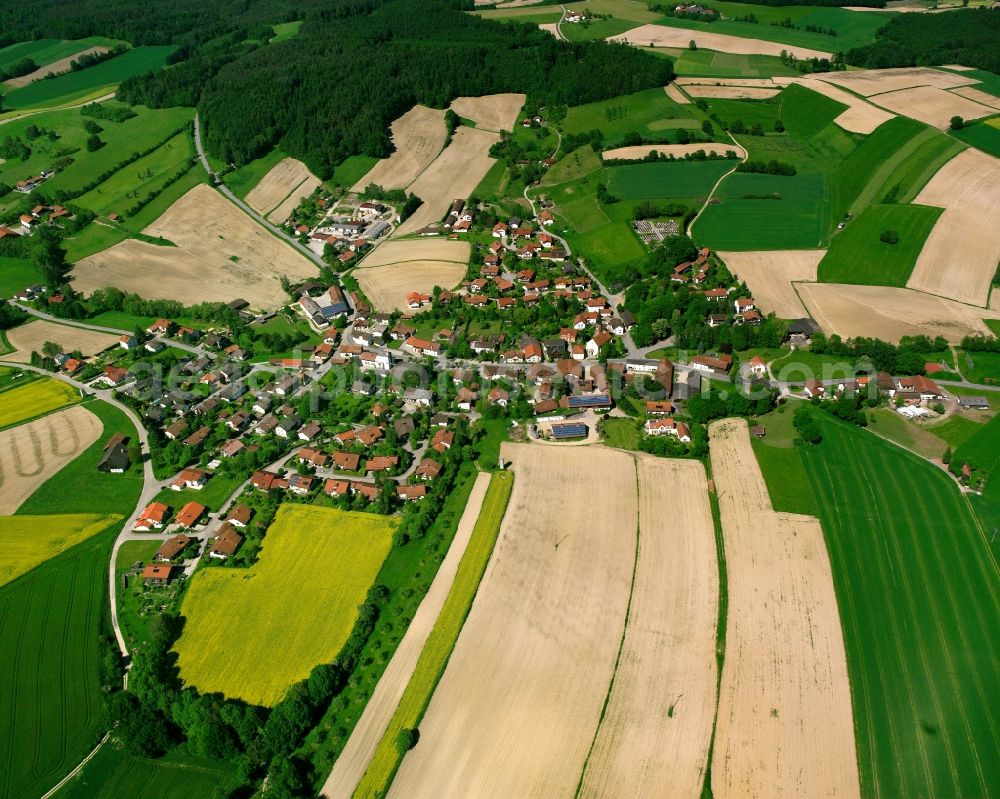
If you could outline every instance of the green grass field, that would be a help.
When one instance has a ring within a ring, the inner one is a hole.
[[[77,776],[55,795],[55,799],[169,799],[206,799],[218,795],[228,795],[228,789],[236,784],[235,766],[215,760],[209,760],[173,752],[155,760],[134,757],[112,743],[104,745],[98,753]],[[218,794],[219,789],[227,792]]]
[[[324,183],[329,187],[335,187],[340,186],[346,189],[358,181],[377,163],[378,159],[365,155],[352,155],[335,167],[332,177]]]
[[[946,442],[953,449],[959,447],[979,431],[983,426],[983,422],[960,416],[954,415],[945,421],[926,428],[929,432]]]
[[[1000,353],[986,352],[973,352],[961,351],[958,366],[966,380],[974,383],[1000,385]]]
[[[694,225],[694,235],[698,242],[713,249],[732,250],[785,249],[803,249],[821,246],[826,235],[829,208],[825,202],[825,178],[821,175],[778,176],[737,173],[724,180],[715,194],[722,202],[709,206]],[[749,199],[748,195],[766,199]]]
[[[334,659],[352,631],[358,610],[391,548],[393,522],[385,517],[302,505],[285,505],[279,510],[266,535],[258,562],[249,569],[211,568],[200,570],[192,580],[180,610],[187,619],[182,635],[175,644],[182,680],[204,691],[218,692],[256,704],[274,706],[292,684],[307,677],[314,666]],[[254,608],[254,613],[233,613],[225,625],[218,624],[218,613],[220,608]],[[225,659],[226,669],[219,669],[219,658]]]
[[[96,97],[130,77],[159,69],[166,65],[167,58],[175,46],[145,46],[132,49],[116,57],[91,67],[47,80],[42,80],[14,90],[4,96],[4,107],[16,109],[43,108]]]
[[[101,46],[112,48],[122,42],[104,37],[95,36],[82,39],[72,40],[44,39],[22,42],[8,46],[0,50],[0,69],[7,67],[24,58],[31,58],[40,68],[93,47]]]
[[[44,282],[41,271],[30,259],[17,258],[0,256],[0,297],[7,298],[30,285]]]
[[[677,51],[675,55],[669,55],[668,48],[660,48],[647,51],[657,55],[672,57],[676,74],[680,76],[731,77],[745,78],[757,77],[793,76],[798,74],[797,70],[782,63],[779,57],[773,56],[724,53],[708,50],[691,51],[687,49]]]
[[[541,186],[552,186],[581,178],[595,171],[603,168],[603,162],[600,155],[593,150],[589,145],[585,145],[561,157],[558,162],[548,169],[542,177]]]
[[[79,391],[68,384],[52,379],[35,380],[29,384],[4,392],[0,401],[0,429],[10,427],[66,407],[80,401]]]
[[[121,516],[93,514],[70,514],[66,515],[27,516],[0,516],[0,586],[7,584],[61,553],[97,534],[115,522],[121,520]]]
[[[880,204],[870,206],[832,238],[829,249],[819,266],[818,278],[822,282],[899,286],[905,286],[926,239],[943,209],[918,205]],[[898,231],[899,241],[895,245],[880,242],[881,234],[888,230]]]
[[[180,491],[176,491],[169,487],[164,489],[155,497],[155,501],[163,502],[174,508],[179,508],[191,500],[206,506],[212,511],[219,511],[223,504],[242,481],[237,477],[227,477],[219,475],[210,478],[202,489],[184,489]]]
[[[120,524],[60,554],[0,589],[0,741],[0,794],[11,799],[35,799],[57,783],[94,746],[102,734],[101,719],[103,704],[99,671],[101,614],[106,613],[107,563],[111,546]]]
[[[601,425],[602,441],[605,445],[631,451],[637,451],[640,437],[640,429],[637,420],[617,418],[602,419]]]
[[[858,428],[823,417],[823,442],[801,452],[817,502],[830,556],[843,627],[852,692],[863,797],[991,796],[1000,785],[1000,759],[995,757],[995,743],[1000,733],[1000,708],[994,700],[1000,670],[993,646],[1000,635],[1000,598],[997,562],[984,532],[952,480],[930,464]]]
[[[632,164],[607,167],[606,172],[608,190],[624,201],[652,198],[705,198],[720,177],[735,168],[737,162],[729,159],[718,160],[662,162]]]
[[[668,98],[662,88],[654,88],[602,101],[569,108],[562,130],[566,133],[582,133],[597,129],[604,134],[606,147],[615,147],[627,133],[636,132],[649,138],[664,131],[678,128],[699,129],[704,116],[694,105],[681,105]]]
[[[818,508],[800,458],[799,449],[793,445],[797,435],[792,423],[795,404],[782,405],[774,411],[759,418],[756,422],[765,426],[766,434],[763,439],[751,438],[751,443],[762,472],[774,509],[781,512],[797,513],[814,516],[818,514]]]
[[[293,38],[297,35],[302,25],[303,20],[295,20],[295,21],[273,25],[274,35],[269,42],[273,44]]]
[[[985,121],[979,121],[960,130],[950,132],[954,137],[980,150],[996,157],[1000,157],[1000,126],[996,123],[1000,122],[1000,117],[995,117]]]
[[[978,428],[955,450],[953,460],[959,464],[967,463],[975,470],[982,471],[988,475],[983,495],[1000,502],[1000,475],[997,470],[1000,465],[1000,416],[996,416],[991,420]]]
[[[924,141],[894,170],[880,189],[880,196],[884,197],[888,193],[894,193],[897,202],[911,202],[943,165],[960,152],[965,149],[965,145],[943,134],[938,134]]]
[[[103,424],[103,432],[92,445],[40,486],[18,509],[17,515],[29,515],[77,513],[115,513],[127,518],[133,511],[142,487],[141,465],[134,465],[124,474],[99,473],[96,467],[103,453],[105,441],[115,433],[122,433],[135,440],[135,429],[130,421],[120,410],[100,401],[89,401],[83,406],[99,417]]]
[[[443,673],[465,621],[494,548],[513,485],[513,473],[505,471],[493,474],[478,518],[447,598],[431,631],[396,710],[356,791],[354,796],[380,796],[385,795],[402,758],[395,744],[401,730],[418,728],[435,688]]]

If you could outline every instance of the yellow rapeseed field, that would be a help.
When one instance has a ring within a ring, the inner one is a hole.
[[[218,692],[256,704],[270,707],[279,702],[291,685],[307,677],[314,666],[334,659],[348,638],[357,617],[357,608],[364,600],[390,550],[393,522],[383,516],[299,505],[282,505],[265,537],[258,562],[250,569],[202,568],[193,578],[180,610],[187,622],[175,646],[182,680],[204,692]]]
[[[0,516],[0,586],[5,585],[51,558],[102,531],[122,517],[115,515],[89,514],[63,514],[65,515],[21,516]]]
[[[77,402],[80,398],[77,390],[68,384],[52,379],[43,379],[0,393],[0,429]]]

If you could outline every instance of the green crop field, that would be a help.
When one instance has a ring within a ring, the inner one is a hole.
[[[199,571],[192,580],[180,610],[188,620],[175,646],[182,680],[204,691],[218,692],[256,704],[272,706],[282,698],[289,686],[308,676],[314,666],[334,659],[352,631],[358,610],[391,548],[393,522],[382,516],[300,505],[283,505],[268,530],[258,562],[249,569],[209,568]],[[254,613],[233,613],[225,625],[217,623],[220,608],[254,608]],[[220,657],[227,665],[219,669]]]
[[[819,265],[818,277],[821,282],[898,286],[905,286],[926,239],[943,209],[918,205],[879,204],[869,207],[832,238],[829,250]],[[889,244],[880,241],[881,233],[893,229],[899,233],[899,243]]]
[[[793,76],[799,74],[795,69],[782,63],[779,57],[773,56],[724,53],[710,50],[702,50],[692,51],[686,49],[676,52],[674,66],[676,74],[680,76],[733,77],[760,77]],[[668,48],[660,48],[649,51],[655,55],[665,55]]]
[[[759,418],[757,422],[765,427],[766,435],[763,439],[752,438],[751,443],[762,472],[774,509],[782,512],[796,513],[818,516],[818,508],[801,461],[798,447],[793,446],[797,435],[792,423],[795,406],[786,404]]]
[[[943,134],[939,134],[928,139],[921,144],[894,171],[883,186],[882,196],[891,192],[897,202],[911,202],[943,165],[956,155],[965,149],[965,145]]]
[[[957,131],[952,131],[951,134],[965,143],[996,157],[1000,157],[1000,129],[997,125],[1000,120],[1000,116],[986,121],[979,121]]]
[[[168,55],[174,50],[175,46],[145,46],[131,49],[123,54],[85,69],[76,71],[51,79],[39,81],[14,90],[4,96],[4,105],[9,108],[20,109],[49,107],[98,96],[127,78],[162,68],[166,64]]]
[[[722,201],[709,206],[694,225],[694,235],[699,242],[714,249],[731,250],[785,249],[802,249],[820,247],[826,235],[829,208],[825,198],[825,177],[821,175],[778,176],[737,173],[724,180],[715,195]],[[750,200],[749,196],[767,198]]]
[[[608,167],[606,171],[608,188],[611,194],[627,201],[652,198],[705,198],[720,177],[735,168],[737,161],[727,159],[702,161],[685,161],[642,163]]]
[[[104,450],[104,444],[111,435],[120,432],[134,440],[136,430],[124,413],[104,402],[95,400],[85,403],[85,407],[97,416],[103,422],[103,432],[93,444],[36,489],[34,493],[18,508],[17,515],[29,515],[79,513],[115,513],[127,518],[132,513],[142,488],[141,465],[133,465],[126,474],[99,473],[96,468]]]
[[[0,50],[0,69],[7,67],[25,58],[31,58],[40,68],[62,59],[91,48],[100,46],[112,48],[121,43],[116,40],[98,36],[75,40],[41,39],[13,44]]]
[[[470,609],[494,548],[513,485],[513,473],[504,471],[493,474],[480,512],[446,600],[426,642],[397,708],[356,791],[355,796],[384,796],[403,757],[395,744],[401,730],[417,728],[450,657]]]
[[[53,379],[36,380],[27,385],[4,392],[0,404],[0,430],[54,411],[80,401],[79,391],[66,383]]]
[[[68,514],[63,515],[29,516],[0,516],[0,586],[6,585],[34,568],[102,531],[115,522],[121,520],[121,516],[94,514]]]
[[[45,282],[40,269],[29,259],[0,256],[0,297],[7,298],[30,285]]]
[[[1000,734],[1000,708],[994,700],[1000,671],[993,647],[1000,633],[1000,575],[988,538],[950,477],[927,462],[860,429],[822,417],[823,443],[800,451],[816,498],[830,555],[844,633],[853,700],[862,790],[865,797],[991,797],[1000,787],[1000,763],[994,748]]]
[[[58,782],[95,744],[103,732],[100,725],[103,703],[99,671],[101,614],[106,612],[107,564],[110,548],[120,524],[63,552],[0,589],[0,741],[0,795],[14,799],[35,799]]]
[[[661,19],[658,24],[692,31],[692,38],[697,41],[696,31],[756,39],[787,45],[790,52],[795,52],[796,47],[806,48],[829,53],[834,53],[841,49],[870,43],[874,37],[866,34],[856,36],[834,37],[825,34],[766,24],[757,24],[727,20],[704,22],[673,17]],[[752,13],[749,5],[743,14]]]
[[[206,799],[218,795],[229,795],[228,790],[237,783],[234,766],[217,760],[210,760],[172,752],[156,760],[134,757],[112,743],[104,745],[80,773],[55,795],[56,799],[159,799]]]
[[[362,178],[377,163],[378,159],[365,155],[354,155],[347,158],[336,167],[330,179],[326,181],[326,185],[332,187],[340,186],[348,188]]]
[[[568,133],[583,133],[596,129],[604,134],[606,147],[614,147],[629,133],[635,132],[650,138],[656,133],[677,128],[700,128],[703,116],[695,105],[681,105],[668,98],[662,88],[654,88],[631,94],[570,108],[563,124],[563,132]]]

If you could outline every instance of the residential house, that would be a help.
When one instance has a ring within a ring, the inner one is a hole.
[[[177,524],[183,527],[190,528],[195,526],[206,512],[207,508],[199,503],[190,501],[182,507],[176,518]]]
[[[222,524],[214,540],[211,548],[209,552],[210,558],[223,560],[235,554],[243,540],[243,536],[237,531],[233,524],[227,521]]]
[[[388,471],[394,468],[398,465],[399,459],[397,456],[378,456],[368,459],[366,465],[365,472],[369,473],[381,471]]]
[[[422,484],[415,485],[399,485],[396,489],[397,497],[402,500],[407,501],[411,501],[423,499],[427,494],[427,486]]]
[[[238,504],[230,509],[229,513],[225,516],[225,521],[241,529],[245,528],[249,522],[253,514],[252,508],[244,504]]]
[[[447,430],[439,430],[433,435],[431,447],[436,451],[442,453],[450,449],[454,442],[454,433]]]
[[[162,529],[171,509],[166,504],[154,501],[149,503],[144,509],[133,525],[133,529],[143,532]]]
[[[168,538],[157,550],[154,555],[154,560],[164,563],[168,563],[182,553],[187,547],[193,539],[185,534],[181,533]]]
[[[161,586],[168,584],[171,576],[172,568],[169,564],[150,564],[146,565],[142,573],[142,577],[146,585]]]

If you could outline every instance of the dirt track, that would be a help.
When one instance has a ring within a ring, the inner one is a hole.
[[[512,131],[517,121],[519,113],[524,105],[526,98],[525,94],[497,94],[480,97],[457,97],[450,106],[459,116],[472,120],[480,128],[498,132],[502,130]]]
[[[807,316],[806,312],[792,284],[793,281],[816,281],[818,265],[825,254],[826,250],[779,250],[775,251],[747,251],[718,253],[733,274],[747,283],[759,307],[765,312],[773,311],[781,318],[792,319]]]
[[[116,344],[118,337],[113,334],[73,327],[40,319],[36,319],[5,332],[8,341],[15,351],[2,357],[6,360],[29,363],[32,351],[41,352],[44,342],[49,341],[60,344],[66,352],[79,351],[85,356],[96,354]]]
[[[782,51],[794,53],[799,59],[818,58],[831,58],[831,53],[749,38],[713,33],[701,30],[683,29],[654,24],[646,24],[609,39],[645,48],[651,45],[658,47],[687,48],[690,41],[694,40],[699,48],[728,53],[780,56]]]
[[[28,423],[0,432],[0,515],[13,514],[42,484],[98,439],[104,429],[100,419],[84,407],[78,405],[57,412]]]
[[[622,636],[635,556],[637,513],[635,466],[627,454],[602,448],[560,448],[503,444],[502,457],[513,461],[516,479],[499,538],[470,613],[420,726],[420,744],[404,757],[389,797],[448,799],[475,797],[567,799],[573,796],[601,714]]]
[[[144,231],[148,236],[162,236],[178,246],[166,247],[130,239],[80,261],[72,270],[73,287],[87,294],[98,288],[111,286],[152,299],[174,299],[190,304],[205,301],[227,302],[241,297],[256,309],[273,309],[289,299],[280,286],[280,276],[285,275],[293,282],[316,275],[316,265],[274,236],[207,185],[202,184],[190,190]]]
[[[701,793],[716,708],[716,636],[718,581],[715,535],[703,465],[692,461],[670,460],[641,455],[638,459],[640,544],[628,624],[614,683],[581,787],[580,797],[635,797],[668,796],[672,799],[697,799]]]
[[[752,449],[745,420],[727,419],[710,425],[711,464],[719,501],[726,552],[728,595],[725,663],[723,668],[712,768],[713,794],[719,799],[807,797],[811,799],[860,797],[851,697],[841,626],[823,533],[816,518],[774,512]]]
[[[438,155],[445,143],[447,132],[444,122],[444,111],[417,105],[391,124],[392,139],[395,150],[389,157],[380,161],[352,187],[352,191],[360,191],[373,182],[385,189],[398,189],[407,187]]]
[[[1000,183],[1000,160],[971,148],[956,156],[941,168],[915,199],[915,203],[945,208],[927,239],[908,282],[908,287],[971,304],[983,306],[987,304],[991,283],[1000,262],[1000,224],[996,224],[996,213]]]
[[[414,193],[424,201],[414,214],[398,227],[394,235],[412,233],[427,225],[441,221],[454,199],[467,199],[496,161],[488,155],[490,147],[499,140],[499,134],[488,131],[463,126],[456,130],[449,145],[409,187],[408,191]]]

